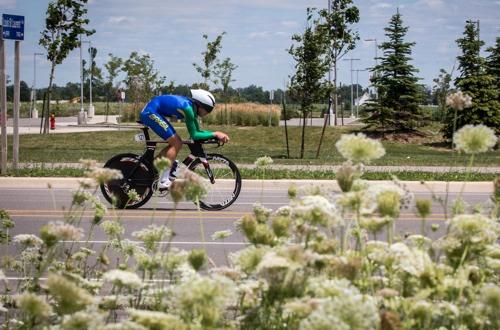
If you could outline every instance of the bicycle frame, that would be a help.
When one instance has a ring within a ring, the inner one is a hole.
[[[211,170],[204,150],[202,144],[216,144],[219,146],[222,144],[217,140],[210,140],[198,141],[186,140],[181,142],[188,146],[190,150],[190,154],[181,162],[187,167],[194,161],[199,158],[204,167],[204,168],[211,183],[213,184],[215,183],[215,179]],[[153,164],[155,155],[154,155],[156,148],[157,144],[165,143],[168,144],[168,142],[164,140],[151,140],[149,134],[149,128],[145,126],[140,127],[144,134],[146,145],[146,150],[142,156],[141,154],[140,160],[146,160],[149,164]]]

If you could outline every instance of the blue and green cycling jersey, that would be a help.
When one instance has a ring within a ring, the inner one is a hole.
[[[194,140],[208,139],[214,137],[214,132],[208,131],[200,130],[196,113],[195,106],[190,98],[182,96],[172,95],[162,95],[153,98],[141,112],[141,120],[145,125],[149,127],[157,134],[165,140],[176,134],[175,130],[165,117],[176,117],[184,120],[190,136]]]

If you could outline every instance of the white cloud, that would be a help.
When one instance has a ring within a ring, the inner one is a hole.
[[[0,8],[3,7],[8,9],[12,9],[12,8],[16,7],[17,3],[17,0],[0,0]]]
[[[290,28],[294,28],[298,27],[299,23],[298,25],[297,21],[281,21],[280,23],[283,27]]]
[[[443,0],[423,0],[423,3],[431,8],[435,8],[440,7],[445,4]]]
[[[267,38],[271,36],[271,33],[268,31],[261,31],[257,32],[253,32],[249,33],[249,38],[253,39],[260,38]]]
[[[135,22],[136,19],[134,17],[122,16],[111,16],[108,20],[109,23],[114,24],[127,23],[131,23]]]

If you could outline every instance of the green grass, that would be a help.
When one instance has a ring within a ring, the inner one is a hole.
[[[277,164],[326,165],[342,164],[343,160],[335,147],[335,143],[342,133],[352,132],[353,128],[343,127],[327,127],[319,159],[315,159],[316,150],[321,133],[321,127],[307,127],[305,159],[299,159],[301,128],[297,127],[289,127],[288,132],[289,136],[290,158],[286,158],[286,147],[283,127],[229,127],[211,126],[204,129],[225,131],[231,136],[231,142],[220,148],[207,147],[206,152],[222,153],[237,163],[253,163],[256,158],[266,155],[272,157]],[[115,154],[127,152],[140,153],[145,149],[143,144],[134,142],[133,137],[140,130],[97,132],[39,135],[20,135],[20,162],[49,163],[76,162],[80,159],[94,159],[100,162],[104,162]],[[370,165],[427,166],[467,166],[468,155],[460,154],[445,147],[438,146],[439,140],[432,134],[429,138],[422,140],[417,143],[383,142],[386,149],[386,156]],[[500,152],[496,150],[476,157],[475,166],[500,166]],[[183,137],[187,137],[187,132],[182,123],[176,123],[178,133]],[[184,148],[178,158],[183,157],[189,149]],[[9,143],[13,142],[9,137]]]
[[[376,172],[369,172],[364,174],[362,178],[368,180],[390,180],[395,176],[401,180],[406,181],[493,181],[495,174],[485,173],[471,173],[468,175],[464,173],[454,172],[437,173],[427,172],[418,172],[401,171],[392,173]],[[331,171],[316,171],[294,170],[266,170],[264,173],[262,170],[242,168],[240,171],[243,179],[259,179],[276,180],[280,179],[327,180],[331,180],[335,179],[335,173]],[[33,168],[26,168],[15,171],[10,169],[5,176],[30,177],[81,177],[85,176],[85,171],[80,168],[57,167],[53,168],[37,167]]]

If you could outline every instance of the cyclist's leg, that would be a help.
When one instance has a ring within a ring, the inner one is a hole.
[[[155,133],[168,142],[168,145],[159,153],[163,156],[169,159],[172,165],[171,169],[163,171],[160,176],[160,183],[164,183],[164,186],[168,186],[171,180],[176,175],[172,172],[176,170],[175,161],[176,157],[182,146],[182,141],[171,124],[161,115],[157,112],[155,107],[148,105],[141,113],[141,121],[146,125],[152,129]]]

